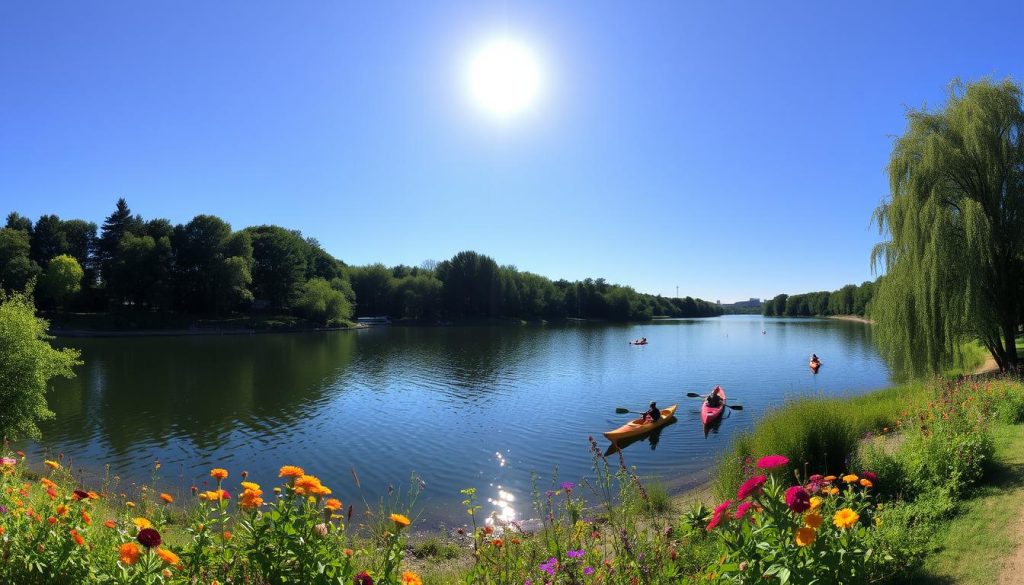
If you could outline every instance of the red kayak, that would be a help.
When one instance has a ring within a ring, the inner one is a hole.
[[[810,363],[809,361],[809,366],[813,373],[818,373],[818,371],[821,365],[821,361],[811,361]]]
[[[702,423],[706,426],[715,422],[722,414],[726,407],[726,395],[721,386],[717,386],[713,389],[711,394],[717,394],[721,399],[721,404],[717,407],[712,407],[707,404],[707,400],[702,404],[701,413],[701,417]]]

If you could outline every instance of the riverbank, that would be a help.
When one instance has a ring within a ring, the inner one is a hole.
[[[838,320],[855,322],[869,324],[874,324],[873,320],[865,317],[854,315],[831,315],[826,318]]]

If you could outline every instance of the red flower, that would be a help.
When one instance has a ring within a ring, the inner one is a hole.
[[[793,486],[786,490],[785,497],[786,503],[792,512],[797,513],[802,513],[810,508],[810,494],[801,486]]]
[[[867,471],[863,471],[859,474],[861,478],[865,478],[873,483],[877,483],[877,475],[873,472]]]
[[[748,501],[739,505],[736,512],[735,517],[737,519],[742,518],[753,505],[754,502]]]
[[[153,548],[158,546],[161,544],[162,540],[159,532],[151,528],[146,528],[142,530],[141,529],[136,538],[139,543],[148,548]]]
[[[73,494],[74,500],[84,500],[89,498],[89,494],[87,492],[80,490],[74,490]]]
[[[372,578],[365,570],[355,575],[354,580],[355,585],[374,585],[374,582]]]
[[[757,468],[771,470],[789,464],[790,460],[784,456],[778,455],[768,455],[760,459],[757,464]]]
[[[728,509],[732,505],[732,500],[727,500],[725,501],[714,509],[714,515],[719,516]]]
[[[763,486],[766,481],[767,477],[762,475],[751,478],[741,485],[737,493],[737,500],[745,500],[748,496],[760,494]]]

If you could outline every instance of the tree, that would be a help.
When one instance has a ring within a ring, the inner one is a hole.
[[[436,272],[443,285],[443,297],[446,314],[455,317],[494,317],[500,315],[502,296],[502,284],[497,263],[490,257],[471,251],[464,251],[438,265]]]
[[[265,300],[277,308],[289,308],[297,295],[306,273],[307,245],[299,232],[287,230],[278,226],[270,226],[264,225],[243,230],[251,236],[253,264],[252,274],[254,294],[256,298]]]
[[[889,359],[900,362],[913,374],[937,371],[952,360],[962,342],[971,337],[979,338],[1003,370],[1018,363],[1014,336],[1024,308],[1024,138],[1024,116],[1021,87],[1007,80],[1002,82],[952,83],[946,105],[938,111],[917,110],[909,112],[906,132],[896,140],[889,164],[890,195],[873,214],[880,231],[891,238],[873,249],[872,266],[884,266],[886,273],[876,292],[872,310],[878,342]]]
[[[114,266],[122,239],[127,234],[144,235],[144,223],[140,217],[131,215],[131,211],[124,198],[120,198],[117,202],[115,211],[104,221],[97,245],[97,259],[100,269],[102,278],[108,290],[123,290],[129,287],[131,283],[120,283],[116,281]],[[123,303],[124,299],[115,296],[112,300],[117,304]],[[125,276],[130,278],[130,274]]]
[[[30,258],[40,266],[45,269],[51,259],[68,251],[68,243],[62,228],[62,223],[58,215],[43,215],[36,221],[30,240]]]
[[[15,212],[11,212],[7,217],[5,227],[7,228],[19,230],[31,234],[32,228],[32,223],[30,219]]]
[[[0,289],[10,291],[23,291],[30,281],[41,273],[39,266],[29,258],[30,251],[29,232],[19,229],[5,228],[0,230]]]
[[[76,258],[65,254],[54,257],[49,263],[39,283],[39,290],[41,295],[51,300],[57,305],[61,307],[68,296],[79,291],[84,273]]]
[[[352,308],[344,292],[333,288],[327,280],[322,278],[315,278],[301,284],[295,304],[295,310],[301,316],[321,324],[327,325],[334,324],[349,319],[352,313]]]
[[[48,323],[35,315],[32,299],[24,294],[4,295],[0,292],[0,405],[0,436],[8,439],[39,438],[38,421],[52,418],[53,414],[48,408],[45,395],[49,381],[55,377],[73,377],[73,366],[80,364],[78,351],[71,349],[56,350],[51,346],[46,335]]]

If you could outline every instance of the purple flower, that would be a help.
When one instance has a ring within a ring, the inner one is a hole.
[[[577,550],[568,550],[567,554],[569,558],[578,558],[583,557],[585,553],[584,549],[581,549]]]
[[[552,490],[548,490],[545,494],[548,499],[552,498],[555,494],[556,493]]]
[[[593,567],[588,566],[583,569],[583,574],[588,576],[593,574],[595,572],[594,571]]]
[[[553,576],[555,572],[556,567],[558,563],[557,558],[551,557],[545,562],[540,564],[539,568],[549,574]]]
[[[560,484],[560,486],[567,493],[571,493],[572,490],[575,486],[575,484],[571,482],[564,482]]]
[[[7,514],[9,510],[8,509],[7,507],[1,504],[0,505],[0,514]]]

